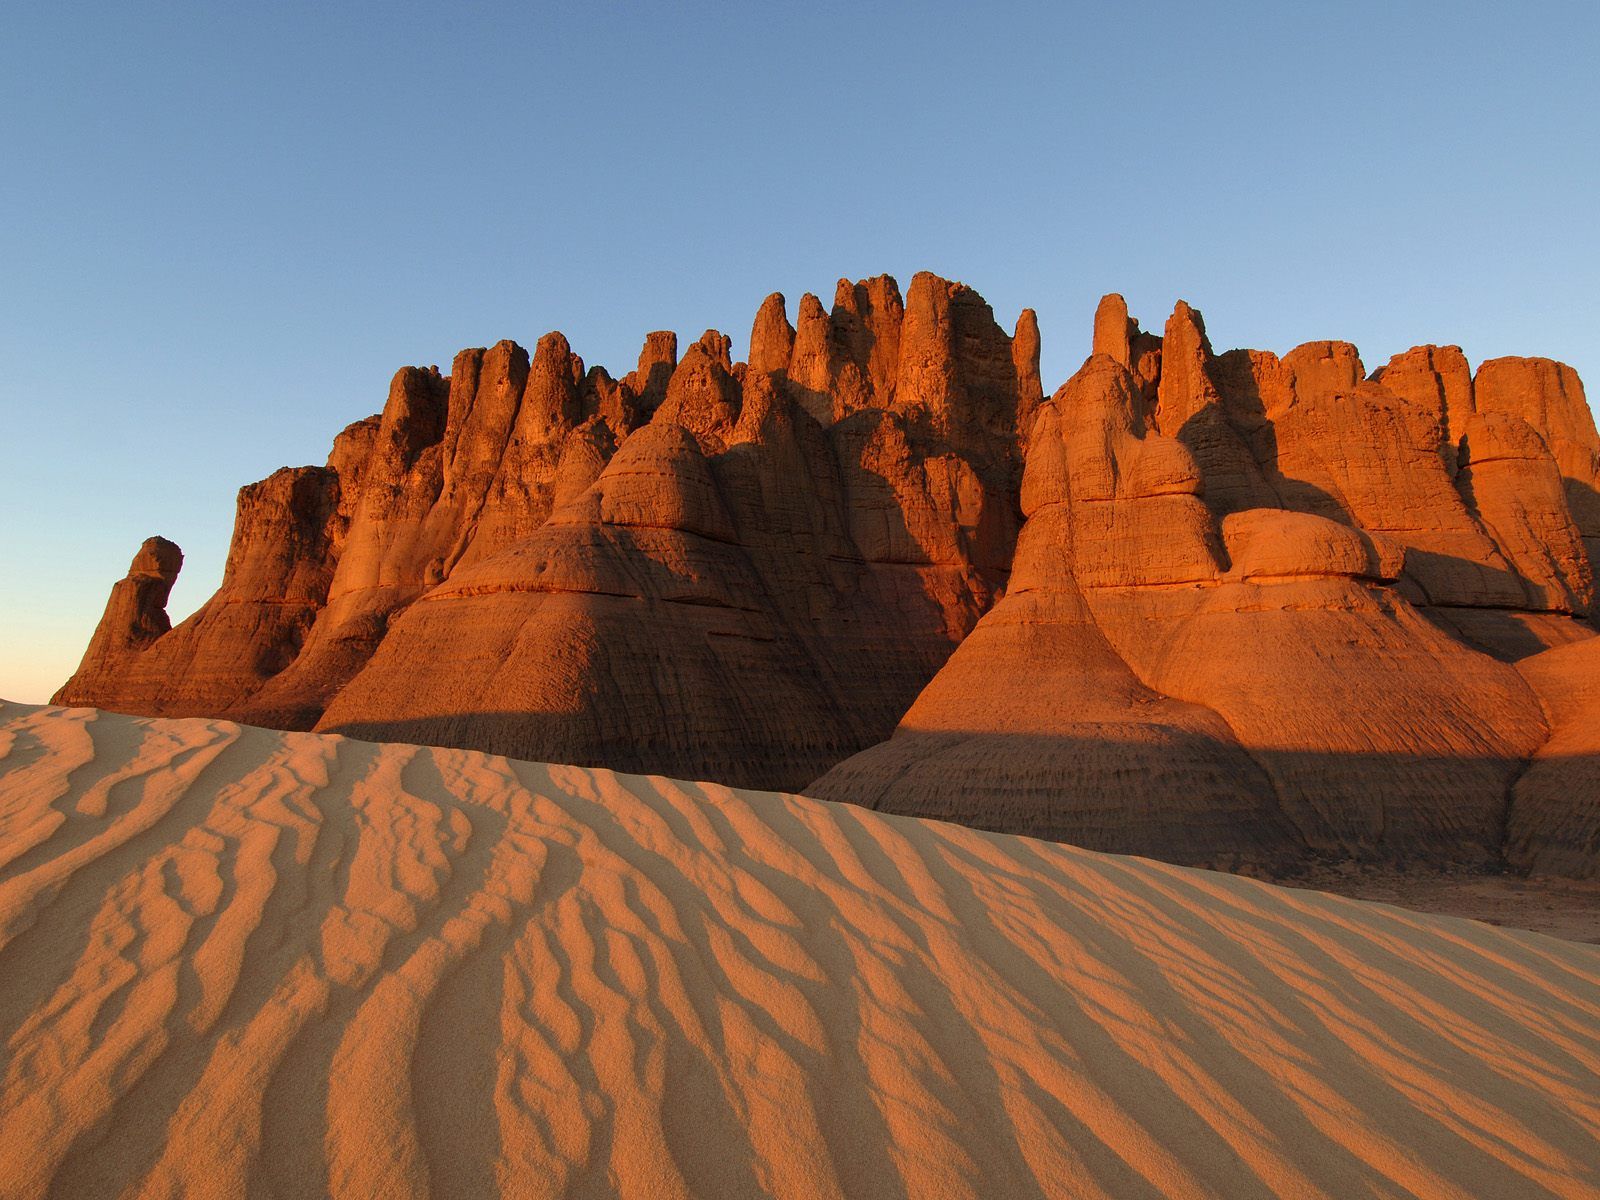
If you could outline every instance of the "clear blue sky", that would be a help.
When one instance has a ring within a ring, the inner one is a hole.
[[[457,348],[562,329],[587,361],[626,371],[646,330],[723,328],[742,352],[756,304],[769,291],[830,293],[837,277],[931,269],[979,288],[1008,327],[1024,305],[1040,312],[1047,389],[1082,361],[1097,296],[1119,289],[1150,328],[1183,296],[1204,310],[1215,343],[1285,350],[1313,337],[1356,341],[1370,367],[1416,342],[1459,342],[1472,361],[1512,352],[1565,358],[1600,388],[1600,4],[1284,3],[647,5],[10,4],[0,30],[0,548],[0,696],[41,701],[73,670],[110,589],[143,537],[160,532],[186,550],[173,616],[195,608],[219,581],[237,487],[282,465],[321,462],[337,429],[379,408],[398,365],[448,363]]]

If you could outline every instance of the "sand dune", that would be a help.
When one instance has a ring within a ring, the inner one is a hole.
[[[75,709],[3,706],[0,724],[0,1195],[37,1196],[1107,1197],[1600,1197],[1600,949],[1218,875],[796,798],[445,751],[253,729],[215,720],[145,720]]]

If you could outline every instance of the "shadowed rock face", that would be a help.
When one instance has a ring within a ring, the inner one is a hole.
[[[1353,345],[1315,341],[1290,352],[1212,351],[1200,313],[1181,301],[1156,337],[1108,295],[1095,314],[1090,360],[1050,401],[1041,393],[1038,321],[1025,309],[1009,337],[974,290],[920,273],[903,295],[890,277],[839,283],[830,309],[808,293],[793,314],[776,292],[756,312],[745,363],[716,330],[679,351],[676,334],[650,333],[634,370],[620,379],[584,365],[561,335],[461,352],[448,375],[410,367],[396,374],[383,412],[342,432],[326,466],[286,470],[244,490],[223,586],[195,616],[170,629],[164,605],[182,555],[152,538],[114,592],[81,667],[56,700],[157,715],[201,715],[498,751],[515,756],[774,787],[1187,862],[1282,862],[1310,854],[1524,865],[1587,874],[1600,854],[1570,781],[1587,725],[1556,697],[1593,641],[1594,559],[1600,547],[1600,442],[1575,373],[1549,360],[1499,359],[1473,373],[1457,347],[1418,346],[1368,376]]]
[[[1516,664],[1543,703],[1552,733],[1515,783],[1508,821],[1506,855],[1512,866],[1541,873],[1587,877],[1600,876],[1600,638],[1590,638],[1533,655]]]

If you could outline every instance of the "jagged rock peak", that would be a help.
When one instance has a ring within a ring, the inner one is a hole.
[[[181,570],[183,559],[181,548],[175,543],[161,536],[154,536],[145,540],[131,562],[128,577],[154,577],[164,581],[170,585],[176,578]]]
[[[572,350],[565,336],[558,332],[550,332],[539,339],[527,375],[518,427],[525,437],[538,442],[549,442],[584,419],[578,390],[584,378],[583,362]]]
[[[823,425],[829,424],[844,410],[837,383],[837,360],[829,317],[816,294],[808,292],[801,297],[787,375],[794,399]]]
[[[1012,337],[1012,358],[1017,383],[1018,401],[1016,427],[1023,455],[1027,450],[1034,420],[1044,396],[1040,368],[1041,342],[1037,316],[1032,308],[1024,308],[1019,314]]]
[[[731,370],[732,366],[731,353],[731,337],[714,329],[708,329],[701,336],[696,345],[712,357],[721,361],[723,365]]]
[[[1186,340],[1190,340],[1208,356],[1213,353],[1201,311],[1195,308],[1183,299],[1178,299],[1175,304],[1173,312],[1167,323],[1162,348],[1168,348],[1169,344],[1167,340],[1176,331],[1181,331]]]
[[[741,401],[739,382],[731,371],[729,338],[714,330],[710,330],[690,346],[672,374],[658,413],[658,419],[677,423],[695,435],[705,453],[717,453],[726,448],[739,414]]]
[[[1120,294],[1112,293],[1103,296],[1097,307],[1094,320],[1091,354],[1105,354],[1123,366],[1131,366],[1130,350],[1134,323],[1130,320],[1126,301]]]
[[[1160,369],[1157,390],[1158,423],[1163,432],[1175,435],[1194,415],[1216,400],[1216,391],[1206,368],[1213,355],[1201,313],[1180,298],[1166,324],[1161,346]]]
[[[766,374],[787,370],[793,354],[796,333],[787,316],[785,296],[779,292],[774,292],[763,301],[757,312],[752,327],[747,364],[752,372]]]
[[[678,339],[675,331],[653,331],[646,336],[638,358],[636,370],[628,375],[623,382],[630,392],[639,398],[639,407],[646,414],[654,411],[665,398],[667,386],[678,364]]]
[[[1392,393],[1439,421],[1443,438],[1450,441],[1452,428],[1458,433],[1475,409],[1472,373],[1467,360],[1459,347],[1428,344],[1414,347],[1391,358],[1388,363],[1373,372],[1371,378]]]

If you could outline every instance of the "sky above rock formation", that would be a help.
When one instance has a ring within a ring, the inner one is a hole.
[[[1154,327],[1180,295],[1204,308],[1213,342],[1281,350],[1318,337],[1350,338],[1373,365],[1416,343],[1460,343],[1472,363],[1503,354],[1549,355],[1600,381],[1599,233],[1592,220],[1600,129],[1589,51],[1600,39],[1600,10],[1585,4],[1260,5],[1227,7],[809,5],[785,13],[734,6],[366,6],[334,14],[318,6],[41,6],[8,17],[0,81],[0,411],[4,417],[0,696],[41,701],[71,673],[131,548],[153,533],[179,541],[189,562],[171,604],[179,618],[214,589],[227,547],[234,489],[284,463],[318,462],[338,428],[379,408],[398,365],[448,363],[457,348],[562,330],[585,361],[629,370],[645,331],[724,329],[742,359],[751,312],[769,291],[831,293],[834,279],[930,269],[979,287],[1007,329],[1024,305],[1039,311],[1047,394],[1083,361],[1095,299],[1115,289]]]

